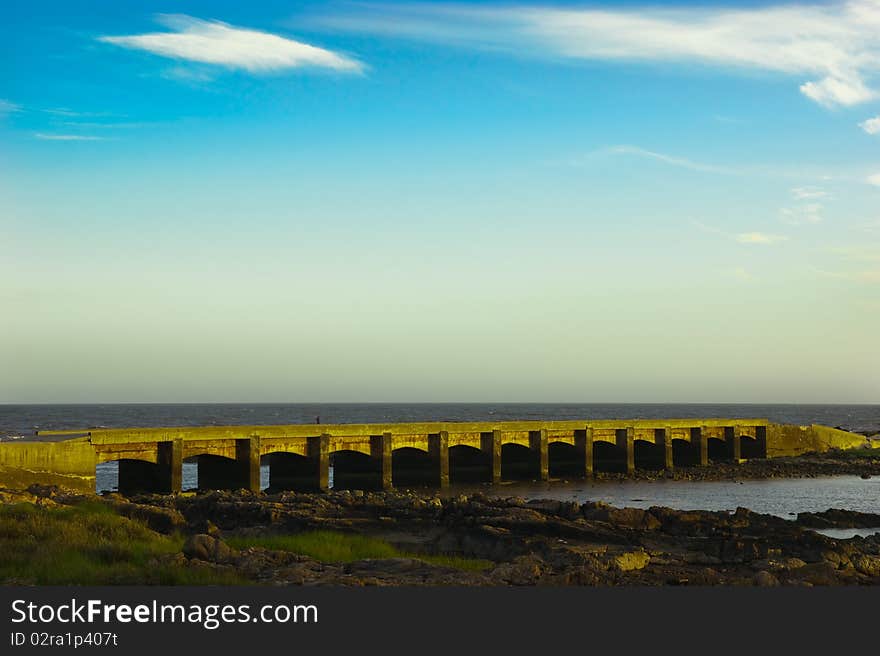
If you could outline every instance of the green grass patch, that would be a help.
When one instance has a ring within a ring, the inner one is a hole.
[[[845,461],[865,459],[872,460],[880,460],[880,448],[867,448],[839,449],[832,450],[819,455],[832,456],[836,459]]]
[[[183,537],[158,534],[138,521],[119,516],[108,505],[95,501],[74,506],[43,508],[27,503],[0,506],[0,583],[13,583],[47,585],[155,584],[170,585],[244,583],[238,576],[210,569],[186,566],[163,562],[162,558],[181,552]]]
[[[482,571],[494,565],[489,560],[472,559],[449,555],[431,555],[403,552],[384,540],[375,537],[320,530],[294,534],[261,536],[239,536],[231,537],[226,540],[229,545],[239,549],[257,547],[275,551],[285,551],[307,556],[324,563],[348,563],[359,560],[393,558],[414,558],[437,565],[471,571]]]

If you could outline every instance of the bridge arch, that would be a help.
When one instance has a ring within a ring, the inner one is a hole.
[[[298,444],[293,444],[273,442],[265,442],[261,448],[261,458],[277,453],[280,453],[303,456],[304,457],[308,455],[306,442],[302,442]]]
[[[267,469],[268,476],[267,487],[268,491],[292,490],[307,491],[318,489],[318,467],[315,459],[311,459],[302,454],[285,451],[273,451],[261,456],[261,469]]]
[[[490,456],[480,449],[469,445],[459,444],[449,447],[449,477],[451,483],[466,482],[484,482],[491,479],[492,472]]]
[[[708,437],[707,442],[707,450],[709,461],[719,461],[730,460],[729,448],[725,439],[714,437]]]
[[[574,445],[567,442],[559,441],[550,441],[548,445],[548,464],[549,474],[551,477],[580,476],[584,476],[585,470],[585,465],[582,455],[580,455]]]
[[[699,456],[697,452],[697,446],[688,440],[676,438],[672,440],[673,463],[676,467],[680,466],[689,467],[699,465]]]
[[[522,444],[515,442],[507,442],[502,444],[501,449],[501,478],[507,480],[528,480],[536,478],[535,455],[532,449]]]
[[[617,444],[606,441],[595,441],[593,445],[594,463],[594,470],[598,472],[626,472],[626,450]]]
[[[379,464],[376,459],[372,458],[369,453],[365,453],[359,449],[339,449],[331,452],[329,456],[332,479],[332,488],[337,489],[349,489],[368,490],[377,489],[381,484],[379,473]]]
[[[436,470],[437,465],[427,450],[412,446],[407,446],[392,450],[392,486],[397,487],[424,487],[433,485],[437,476]]]
[[[98,452],[96,455],[96,464],[115,463],[123,460],[143,462],[156,464],[158,455],[154,452],[126,452],[122,453],[116,452]]]
[[[656,441],[650,441],[641,439],[637,439],[633,441],[634,461],[635,467],[642,469],[653,470],[659,470],[664,468],[665,447],[662,442],[658,444]]]
[[[153,460],[145,458],[116,458],[109,460],[103,460],[96,465],[96,485],[100,484],[103,489],[114,491],[127,495],[142,493],[163,493],[168,483],[164,470]]]
[[[184,466],[195,464],[196,482],[196,488],[200,490],[235,490],[247,487],[243,474],[241,464],[234,459],[226,456],[207,453],[200,453],[196,455],[188,455],[183,461]]]

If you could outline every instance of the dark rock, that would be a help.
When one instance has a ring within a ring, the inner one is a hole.
[[[798,513],[796,521],[799,525],[811,528],[871,528],[880,526],[880,514],[864,513],[854,511],[835,509],[830,509],[823,512],[813,513]]]
[[[779,580],[772,573],[765,571],[759,571],[754,575],[753,580],[755,585],[763,587],[775,587],[780,585]]]
[[[188,538],[183,547],[183,553],[189,558],[193,558],[213,562],[221,563],[231,561],[237,553],[223,541],[206,534],[196,534]]]

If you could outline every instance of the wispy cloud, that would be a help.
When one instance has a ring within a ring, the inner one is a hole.
[[[792,197],[796,200],[812,200],[825,199],[830,197],[829,192],[817,187],[795,187],[790,190]]]
[[[876,186],[880,186],[880,173],[876,173],[868,176],[866,180],[868,184]]]
[[[782,208],[780,211],[782,221],[790,225],[816,224],[823,220],[823,213],[824,205],[817,203],[810,203],[792,207]]]
[[[49,115],[71,118],[106,118],[117,117],[119,116],[109,112],[78,111],[67,108],[46,108],[39,111],[41,111]]]
[[[873,135],[880,134],[880,115],[866,120],[858,125],[867,133]]]
[[[160,15],[156,20],[173,31],[121,36],[101,36],[98,40],[127,48],[143,50],[169,58],[222,66],[254,73],[268,72],[301,67],[321,67],[343,72],[360,72],[363,67],[360,62],[338,53],[266,32],[233,26],[219,21],[207,21],[184,15]]]
[[[119,129],[131,129],[144,127],[155,124],[147,122],[106,122],[84,121],[52,121],[52,125],[62,126],[79,129],[108,129],[112,130]]]
[[[736,173],[735,169],[692,160],[682,157],[675,156],[653,151],[632,145],[614,145],[599,151],[612,154],[629,155],[650,159],[674,166],[701,172],[728,174]]]
[[[729,176],[748,176],[783,179],[798,183],[810,182],[825,183],[831,180],[864,182],[864,170],[853,171],[839,170],[831,176],[827,169],[803,163],[788,166],[753,164],[746,164],[734,166],[702,161],[678,155],[661,152],[630,144],[618,144],[599,148],[579,155],[557,160],[548,160],[546,164],[578,167],[590,165],[596,157],[621,155],[638,157],[691,171]],[[805,186],[793,188],[792,193],[796,200],[811,198],[826,197],[830,198],[831,194],[816,187]]]
[[[20,105],[11,102],[7,100],[0,99],[0,117],[6,116],[11,113],[19,111],[21,109]]]
[[[733,125],[744,125],[748,122],[743,119],[725,115],[721,115],[717,114],[713,116],[714,120],[719,123]]]
[[[852,0],[830,4],[788,4],[740,9],[696,7],[688,5],[618,9],[562,8],[511,6],[401,4],[372,5],[313,18],[314,23],[340,30],[374,33],[469,47],[500,49],[522,56],[601,60],[657,61],[767,70],[801,78],[800,93],[825,106],[860,104],[878,96],[877,91],[869,85],[880,63],[880,3],[876,0]]]
[[[787,240],[788,237],[780,235],[772,234],[761,232],[746,232],[736,234],[736,239],[739,243],[748,244],[755,244],[768,245]]]
[[[56,141],[101,141],[106,139],[105,137],[90,135],[67,134],[41,133],[34,133],[34,137],[39,140]]]
[[[215,79],[216,75],[203,67],[187,66],[182,65],[170,67],[161,72],[160,76],[166,79],[182,82],[195,85],[202,85],[211,82]]]
[[[788,240],[787,236],[768,233],[758,231],[734,233],[728,232],[716,227],[705,224],[694,220],[693,225],[704,232],[721,236],[727,239],[735,241],[742,244],[753,245],[769,245]]]

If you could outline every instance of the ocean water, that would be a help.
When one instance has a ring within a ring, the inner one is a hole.
[[[631,480],[610,481],[526,482],[509,482],[492,488],[493,494],[504,496],[519,496],[529,499],[553,499],[583,503],[589,501],[602,501],[618,507],[648,508],[652,506],[663,506],[684,510],[735,511],[737,507],[744,507],[756,512],[790,518],[801,512],[820,512],[832,507],[880,515],[880,477],[865,479],[852,475],[844,476],[733,481]],[[463,492],[477,490],[475,486],[460,487]]]

